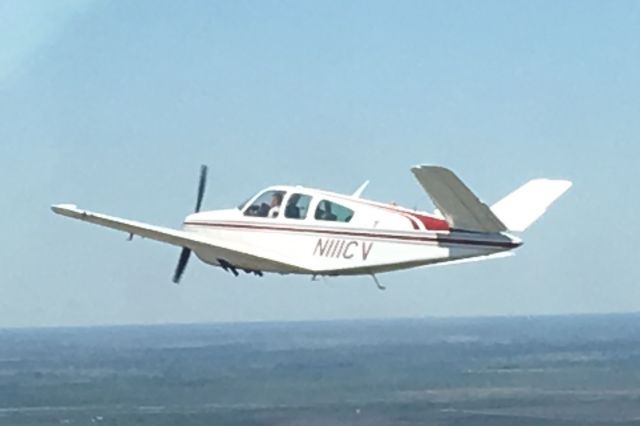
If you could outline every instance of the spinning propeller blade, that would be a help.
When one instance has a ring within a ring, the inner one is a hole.
[[[179,261],[174,274],[173,281],[174,283],[178,284],[185,269],[189,259],[192,250],[186,247],[182,249],[179,259]],[[197,197],[195,209],[195,213],[199,212],[200,210],[206,187],[207,171],[208,170],[206,165],[202,165],[200,173]]]
[[[173,279],[174,283],[178,284],[180,280],[188,261],[190,254],[191,254],[191,250],[187,248],[183,248],[180,255],[178,264],[175,271]]]
[[[205,190],[206,184],[207,174],[207,170],[208,170],[206,165],[202,165],[201,168],[198,189],[197,196],[197,200],[195,210],[196,213],[200,211],[201,206]]]

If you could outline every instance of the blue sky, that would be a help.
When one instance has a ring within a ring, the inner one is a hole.
[[[640,109],[640,2],[569,2],[501,2],[250,1],[26,2],[0,1],[0,185],[4,198],[0,221],[3,230],[0,326],[64,325],[465,315],[512,315],[634,311],[640,310],[640,291],[637,261]],[[204,162],[211,168],[204,208],[232,207],[262,187],[276,183],[296,183],[349,193],[366,179],[372,180],[365,196],[431,210],[431,204],[408,170],[415,163],[437,163],[453,168],[482,199],[491,203],[529,179],[542,176],[572,179],[575,187],[523,236],[526,244],[513,258],[484,263],[393,273],[380,277],[389,290],[379,293],[369,278],[340,278],[312,284],[307,277],[235,277],[192,260],[179,287],[169,282],[180,250],[142,239],[127,243],[123,234],[54,216],[47,207],[56,202],[73,202],[86,208],[163,225],[178,226],[194,205],[198,168]]]

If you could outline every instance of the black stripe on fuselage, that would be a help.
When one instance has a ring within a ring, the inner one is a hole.
[[[394,240],[426,242],[447,244],[468,245],[488,247],[496,247],[510,249],[519,247],[522,243],[507,241],[490,241],[484,240],[462,239],[449,236],[438,236],[402,235],[379,232],[344,230],[320,229],[313,227],[304,227],[276,226],[265,224],[233,223],[225,222],[196,222],[190,221],[184,223],[185,225],[227,228],[264,230],[294,232],[301,232],[317,234],[369,238],[377,238]]]

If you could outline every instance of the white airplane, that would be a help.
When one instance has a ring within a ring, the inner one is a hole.
[[[192,251],[205,263],[223,268],[237,276],[240,271],[262,276],[264,272],[318,276],[370,275],[382,290],[376,274],[416,267],[481,260],[510,255],[512,250],[522,245],[522,240],[510,233],[523,231],[544,214],[548,207],[573,184],[565,180],[533,179],[490,207],[480,201],[451,170],[437,166],[421,165],[410,169],[438,209],[434,214],[360,198],[368,180],[351,195],[346,195],[298,186],[279,185],[266,188],[235,208],[200,212],[205,189],[207,167],[202,165],[194,214],[187,216],[181,229],[161,227],[84,210],[72,204],[52,205],[54,213],[127,232],[130,239],[135,235],[183,247],[173,279],[175,283],[179,282]]]

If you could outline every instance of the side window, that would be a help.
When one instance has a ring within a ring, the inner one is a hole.
[[[319,202],[315,212],[315,219],[320,220],[333,221],[344,222],[348,222],[352,219],[354,211],[336,203],[325,200]]]
[[[284,191],[267,191],[254,200],[249,207],[247,207],[244,213],[245,216],[264,217],[269,217],[274,218],[279,216],[280,209],[285,193]]]
[[[305,219],[307,215],[311,197],[307,195],[295,193],[291,195],[287,203],[285,210],[285,217],[293,219]]]

